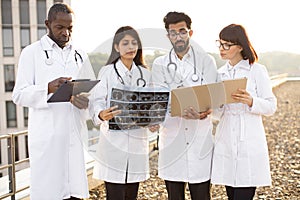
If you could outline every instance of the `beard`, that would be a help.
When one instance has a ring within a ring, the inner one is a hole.
[[[70,40],[70,36],[62,38],[60,38],[56,37],[51,29],[49,29],[48,35],[58,46],[62,48],[65,47]]]
[[[174,50],[176,53],[181,53],[186,51],[189,45],[189,39],[186,40],[188,41],[180,40],[179,40],[174,43],[172,43]],[[180,46],[175,45],[180,42],[184,44]]]

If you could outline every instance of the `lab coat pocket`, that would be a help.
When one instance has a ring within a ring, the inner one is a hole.
[[[29,140],[31,145],[33,145],[39,149],[41,149],[46,146],[46,144],[50,141],[49,138],[51,137],[53,130],[54,125],[53,120],[53,115],[52,111],[48,108],[44,108],[46,109],[32,109],[32,113],[30,116],[28,131],[29,131]],[[35,126],[32,124],[39,124],[39,126]]]

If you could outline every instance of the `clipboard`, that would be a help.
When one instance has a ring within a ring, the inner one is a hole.
[[[224,104],[235,103],[236,101],[230,95],[238,90],[236,89],[246,89],[247,82],[247,78],[242,78],[240,79],[226,80],[216,83],[209,84],[190,87],[181,88],[173,89],[171,92],[171,116],[182,116],[184,109],[189,107],[193,107],[199,112],[205,111],[211,108],[217,108]]]
[[[68,81],[60,86],[53,95],[49,98],[47,102],[49,103],[64,102],[69,102],[71,98],[72,95],[76,95],[81,93],[84,92],[86,93],[90,91],[100,80],[97,80],[91,81],[87,79],[82,79],[84,80],[78,80]]]

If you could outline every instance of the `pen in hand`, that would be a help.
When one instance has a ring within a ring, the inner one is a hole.
[[[72,79],[72,77],[62,77],[58,78],[48,83],[48,94],[53,93],[63,84]]]

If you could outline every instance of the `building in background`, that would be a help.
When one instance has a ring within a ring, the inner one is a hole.
[[[17,106],[13,103],[11,97],[17,73],[18,61],[20,53],[25,46],[41,38],[47,31],[46,27],[44,23],[48,10],[54,2],[65,2],[71,5],[71,0],[0,0],[1,4],[0,15],[0,20],[1,24],[0,31],[0,106],[0,135],[3,135],[27,129],[28,121],[28,108]],[[15,137],[15,145],[16,149],[15,156],[15,160],[17,161],[28,157],[27,136]],[[7,164],[7,141],[4,140],[0,140],[0,166]],[[22,168],[28,166],[28,162],[17,167]],[[0,177],[6,175],[5,169],[4,171],[0,171]]]

